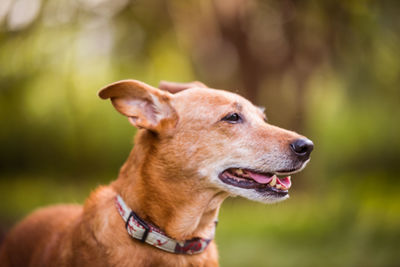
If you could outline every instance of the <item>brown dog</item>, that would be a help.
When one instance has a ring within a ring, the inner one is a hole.
[[[109,185],[101,187],[93,192],[83,206],[66,205],[49,207],[36,211],[12,229],[3,244],[0,253],[0,266],[218,266],[218,256],[213,238],[219,207],[227,196],[239,196],[266,203],[276,202],[288,198],[288,190],[291,184],[289,174],[299,171],[307,164],[313,145],[311,141],[295,133],[267,124],[262,110],[240,96],[226,91],[211,89],[198,82],[188,84],[162,83],[159,90],[136,80],[126,80],[111,84],[100,91],[99,96],[104,99],[110,98],[115,108],[129,119],[130,123],[141,129],[137,134],[134,149],[121,169],[118,179]]]

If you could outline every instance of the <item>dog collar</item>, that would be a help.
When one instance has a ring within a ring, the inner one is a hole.
[[[125,222],[125,226],[129,235],[134,238],[168,252],[179,254],[197,254],[203,252],[211,241],[213,239],[195,238],[181,242],[180,242],[169,237],[160,229],[146,222],[142,219],[133,211],[128,207],[120,196],[116,195],[115,199],[115,203],[118,211],[122,217]]]

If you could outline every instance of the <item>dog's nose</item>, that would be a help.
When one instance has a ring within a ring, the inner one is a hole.
[[[295,140],[292,144],[291,142],[290,147],[295,154],[302,160],[307,160],[309,157],[314,147],[314,145],[312,141],[308,139],[304,138],[303,138]]]

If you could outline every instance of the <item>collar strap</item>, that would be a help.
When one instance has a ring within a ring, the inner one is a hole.
[[[134,238],[168,252],[179,254],[197,254],[203,252],[211,241],[213,239],[195,238],[181,242],[180,242],[169,237],[162,231],[158,228],[146,222],[142,219],[133,211],[128,207],[120,196],[116,195],[115,199],[115,203],[118,211],[122,217],[125,222],[125,226],[129,235]]]

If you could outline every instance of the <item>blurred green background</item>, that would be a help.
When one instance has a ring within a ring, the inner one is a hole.
[[[0,240],[13,224],[37,207],[60,202],[82,202],[96,186],[113,180],[131,148],[135,129],[106,102],[99,99],[95,94],[102,86],[120,79],[134,78],[156,86],[160,80],[185,81],[199,80],[214,88],[225,88],[244,95],[258,105],[266,106],[269,122],[302,133],[314,141],[316,147],[310,164],[302,174],[294,177],[291,199],[277,205],[263,205],[241,199],[230,199],[223,204],[217,236],[221,266],[400,266],[400,183],[398,173],[400,151],[400,1],[345,0],[341,1],[293,0],[208,0],[196,1],[134,0],[0,0]]]

